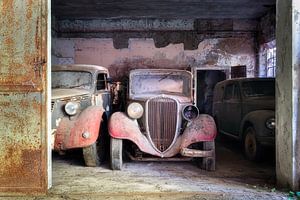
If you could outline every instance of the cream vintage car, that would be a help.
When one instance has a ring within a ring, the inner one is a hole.
[[[194,104],[192,85],[192,74],[184,70],[158,69],[138,69],[130,72],[129,79],[127,105],[127,112],[115,112],[111,117],[109,123],[109,131],[111,138],[110,151],[112,169],[121,169],[123,161],[123,153],[133,160],[190,160],[193,158],[202,158],[203,168],[209,170],[215,170],[215,154],[214,141],[216,134],[216,128],[214,120],[211,116],[204,114],[199,114],[197,107]],[[126,141],[127,146],[123,147],[123,141]]]

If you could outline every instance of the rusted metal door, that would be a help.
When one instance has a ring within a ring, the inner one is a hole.
[[[47,72],[47,32],[48,4],[47,0],[1,0],[0,3],[0,66],[0,194],[14,193],[39,193],[47,190],[47,106]]]

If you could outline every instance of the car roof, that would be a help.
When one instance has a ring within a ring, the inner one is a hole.
[[[69,65],[53,65],[52,67],[52,71],[84,71],[91,72],[102,71],[108,73],[108,69],[102,66],[95,65],[79,64],[73,64]]]
[[[255,81],[275,81],[275,78],[269,77],[256,77],[252,78],[239,78],[229,79],[222,81],[216,84],[219,85],[224,85],[229,83],[240,82]]]
[[[131,74],[145,73],[149,72],[150,73],[155,72],[153,73],[158,72],[156,73],[161,72],[172,72],[181,73],[179,72],[191,74],[191,72],[186,70],[174,69],[133,69],[135,70],[131,70],[130,73]]]

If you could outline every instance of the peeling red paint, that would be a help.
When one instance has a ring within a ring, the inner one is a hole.
[[[87,108],[80,114],[76,120],[75,119],[63,118],[56,132],[55,139],[54,150],[65,150],[75,148],[79,148],[86,147],[94,143],[97,139],[99,135],[100,125],[103,113],[104,113],[102,106],[92,106]],[[91,133],[89,138],[83,138],[82,135],[85,132]]]

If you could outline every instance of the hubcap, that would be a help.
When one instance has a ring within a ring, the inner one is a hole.
[[[246,152],[249,157],[254,158],[254,157],[256,153],[256,142],[254,137],[252,133],[248,133],[246,137],[245,145],[246,149]]]

